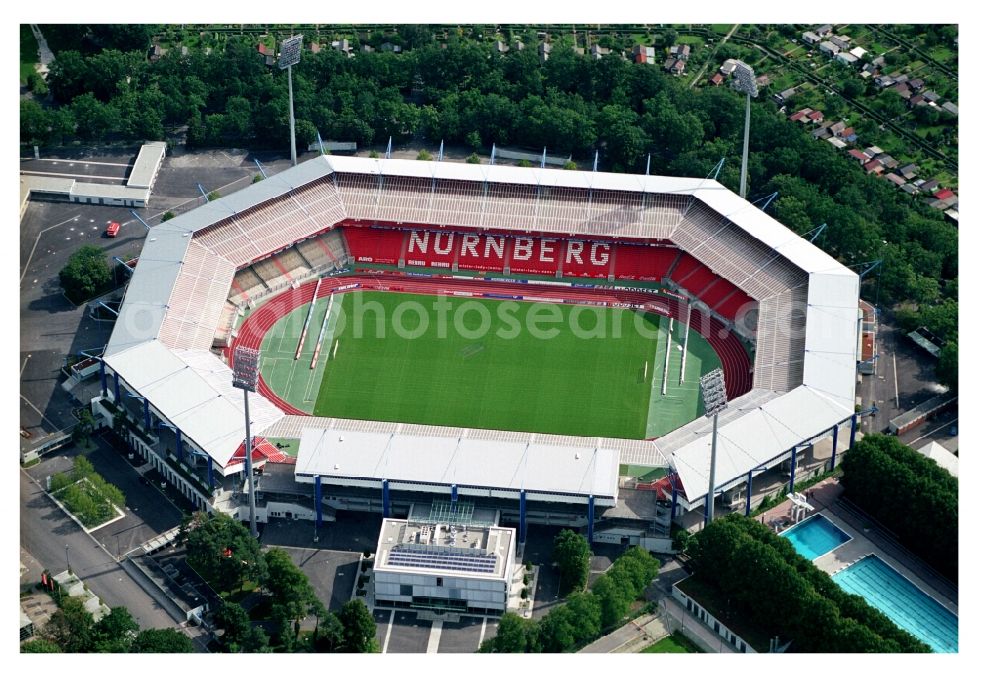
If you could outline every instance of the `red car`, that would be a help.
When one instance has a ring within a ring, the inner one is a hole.
[[[117,236],[121,227],[120,223],[116,222],[111,222],[108,227],[106,231],[106,236],[112,238]]]

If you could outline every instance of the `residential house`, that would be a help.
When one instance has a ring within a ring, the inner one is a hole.
[[[859,59],[863,59],[868,52],[863,47],[857,46],[851,49],[850,49],[849,53]]]
[[[874,80],[875,84],[880,88],[884,89],[888,87],[893,86],[896,82],[895,78],[891,76],[887,75],[878,75]]]
[[[884,151],[879,147],[874,145],[865,149],[865,152],[871,157],[875,157],[884,153]]]
[[[907,183],[903,185],[902,184],[901,189],[905,192],[912,195],[918,192],[918,190],[912,183]]]
[[[906,179],[911,180],[915,178],[918,172],[918,168],[915,164],[911,163],[899,169],[898,168],[898,173]]]
[[[828,24],[818,26],[813,32],[820,37],[826,37],[832,33],[832,25]]]
[[[812,31],[807,31],[802,34],[802,41],[810,45],[819,43],[823,39]]]
[[[653,47],[645,46],[636,44],[633,48],[633,55],[635,63],[642,63],[655,64],[655,51]]]
[[[368,44],[363,44],[360,50],[364,53],[373,53],[377,50],[375,48]]]
[[[924,87],[924,81],[918,78],[914,79],[908,81],[909,86],[913,91],[918,92]]]
[[[901,96],[908,99],[913,95],[907,83],[901,81],[892,88]]]
[[[611,51],[609,49],[603,48],[596,44],[591,46],[589,51],[591,56],[596,59],[600,59]]]
[[[345,39],[339,40],[335,40],[331,42],[331,48],[342,52],[351,57],[353,49],[350,45],[349,39]],[[397,54],[401,50],[397,45],[395,51]]]
[[[824,118],[822,111],[814,110],[806,116],[811,123],[821,123]]]
[[[852,149],[848,151],[848,155],[863,165],[871,160],[871,156],[865,152],[857,149]]]
[[[957,105],[951,102],[946,102],[940,106],[942,110],[944,110],[956,116],[959,114],[958,107]]]
[[[941,96],[932,90],[927,90],[921,93],[925,100],[931,105],[935,105]]]
[[[841,50],[846,50],[850,49],[851,38],[847,36],[842,35],[840,36],[830,36],[829,41],[835,45]]]
[[[935,193],[934,192],[934,197],[946,203],[946,206],[950,206],[959,200],[957,196],[951,189],[943,189]]]
[[[828,41],[822,41],[819,46],[820,52],[821,52],[831,57],[834,56],[840,52],[840,48],[832,42]]]
[[[877,175],[881,175],[885,169],[881,163],[874,159],[873,159],[863,165],[864,168],[867,174],[875,173]]]
[[[812,137],[815,139],[828,139],[831,135],[830,128],[833,122],[827,121],[821,124],[817,129],[812,132]]]
[[[940,188],[940,182],[936,179],[931,179],[921,184],[919,187],[922,192],[933,193]]]
[[[897,160],[890,155],[884,153],[876,155],[876,157],[886,168],[891,170],[896,168],[900,164]]]
[[[186,45],[182,45],[180,49],[181,49],[181,55],[184,56],[188,56],[190,52],[188,47]]]
[[[505,43],[500,40],[496,40],[493,45],[494,49],[499,53],[503,54],[509,52],[510,48]]]
[[[310,42],[309,47],[311,53],[315,54],[319,53],[322,49],[322,44],[314,42]]]
[[[538,53],[539,57],[543,62],[548,60],[552,47],[550,43],[543,42],[538,44]]]
[[[836,60],[845,65],[852,66],[856,66],[859,60],[857,57],[850,53],[845,51],[842,51],[835,56]]]
[[[669,58],[664,64],[664,69],[668,72],[674,75],[682,75],[686,67],[686,62],[682,60],[674,58]]]
[[[400,46],[390,42],[386,41],[380,45],[380,50],[383,52],[399,53],[402,51]]]
[[[883,175],[884,178],[898,187],[902,187],[906,183],[905,179],[898,175],[893,173]]]
[[[684,44],[680,45],[675,45],[670,47],[669,52],[671,57],[686,61],[689,59],[691,51],[691,46],[688,44]]]
[[[720,86],[724,82],[724,78],[721,73],[716,72],[709,80],[710,83],[715,86]]]
[[[909,99],[907,103],[910,108],[912,108],[923,105],[928,105],[925,98],[922,94],[916,94]]]
[[[730,77],[735,69],[737,64],[737,60],[733,59],[726,59],[720,67],[718,71],[726,77]]]
[[[813,111],[811,108],[805,108],[796,112],[789,116],[789,121],[800,122],[798,121],[807,122],[806,116]]]
[[[517,51],[523,51],[525,47],[524,43],[520,40],[515,40],[513,44],[513,48]]]
[[[586,52],[586,51],[583,47],[575,46],[573,48],[574,53],[579,56],[584,56]]]
[[[842,121],[833,124],[830,128],[832,134],[839,137],[846,127],[846,123]]]
[[[257,53],[264,57],[265,63],[267,66],[271,66],[275,63],[274,54],[274,49],[268,47],[262,43],[258,43],[257,48]]]
[[[855,130],[851,127],[847,127],[840,132],[839,136],[849,143],[853,143],[857,140],[857,136]]]
[[[774,101],[779,105],[784,105],[795,95],[797,91],[797,87],[792,87],[781,92],[773,96]]]
[[[920,179],[913,181],[913,184],[916,188],[921,189],[923,185],[927,182],[923,179]]]
[[[848,145],[843,140],[835,136],[831,136],[825,140],[838,149],[843,149]]]
[[[758,88],[762,88],[767,87],[772,83],[768,74],[764,74],[757,77],[756,81]]]
[[[149,51],[148,57],[150,61],[157,61],[169,51],[158,44],[154,44]]]

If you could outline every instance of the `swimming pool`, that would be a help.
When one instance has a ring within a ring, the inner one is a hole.
[[[832,576],[833,580],[846,592],[862,596],[868,603],[882,611],[897,625],[928,644],[935,653],[958,652],[958,620],[956,615],[922,591],[876,555],[869,555]]]
[[[781,536],[788,538],[797,552],[807,559],[812,560],[824,554],[849,541],[851,537],[822,515],[818,514],[782,532]]]

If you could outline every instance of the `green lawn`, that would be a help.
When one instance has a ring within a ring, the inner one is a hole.
[[[27,24],[20,24],[20,83],[25,85],[27,76],[35,70],[35,65],[38,61],[38,44],[30,28]]]
[[[344,327],[331,350],[313,413],[326,416],[562,434],[642,438],[645,434],[658,322],[656,316],[642,317],[623,309],[581,308],[490,300],[451,300],[452,310],[446,315],[433,309],[436,297],[407,294],[368,292],[347,294],[341,306],[340,325]],[[594,332],[604,326],[607,337],[582,338],[571,332],[571,311],[581,329]],[[418,338],[421,314],[426,314],[428,330]],[[532,321],[551,336],[525,330]],[[362,301],[383,309],[362,311]],[[459,316],[465,336],[458,332]],[[518,332],[509,329],[516,324],[523,328]],[[481,330],[489,320],[489,331]],[[551,319],[560,313],[562,321]]]
[[[688,639],[684,635],[675,634],[663,638],[651,645],[641,651],[643,653],[701,653],[702,651]]]

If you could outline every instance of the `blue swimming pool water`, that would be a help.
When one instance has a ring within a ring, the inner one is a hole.
[[[817,558],[850,540],[850,536],[835,525],[828,519],[818,514],[782,532],[782,536],[788,538],[798,553],[810,560]]]
[[[882,611],[899,626],[930,645],[934,653],[958,652],[958,620],[956,615],[922,591],[876,555],[869,555],[831,577],[846,592],[862,596],[870,604]]]

